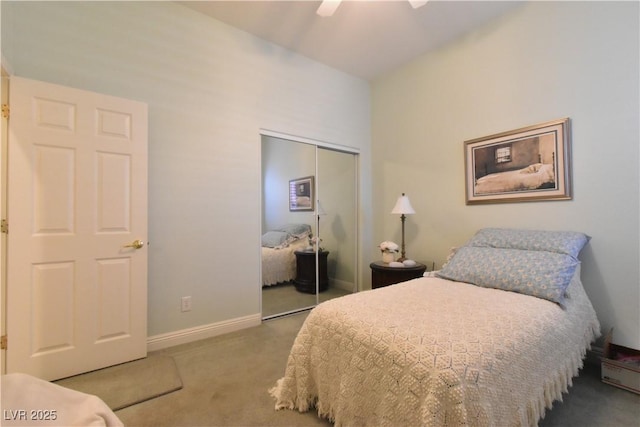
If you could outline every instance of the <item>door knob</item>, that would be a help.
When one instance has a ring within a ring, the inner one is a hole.
[[[132,248],[139,249],[143,247],[144,246],[144,242],[143,241],[138,239],[129,244],[124,246],[124,248]]]

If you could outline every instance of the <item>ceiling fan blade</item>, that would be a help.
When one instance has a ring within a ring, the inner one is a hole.
[[[426,4],[428,0],[423,0],[425,1],[419,0],[408,0],[413,8],[415,9],[420,7]]]
[[[342,0],[323,0],[321,4],[317,10],[317,14],[323,17],[333,16],[333,14],[340,4]]]

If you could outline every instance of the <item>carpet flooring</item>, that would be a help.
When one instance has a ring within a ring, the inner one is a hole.
[[[330,426],[329,422],[319,418],[313,410],[306,413],[289,410],[275,411],[274,406],[275,402],[267,392],[283,374],[288,354],[295,337],[308,313],[300,314],[269,320],[256,327],[200,341],[169,348],[156,353],[170,355],[175,360],[184,384],[181,390],[115,412],[126,426]],[[640,396],[605,384],[600,381],[599,365],[585,365],[562,402],[555,402],[552,410],[548,410],[544,419],[538,424],[542,427],[640,427]]]
[[[294,339],[307,314],[307,312],[264,322],[259,326],[154,352],[170,355],[177,363],[184,386],[182,390],[115,412],[126,426],[296,426],[329,426],[328,421],[319,419],[314,412],[302,413],[295,411],[276,411],[274,399],[267,392],[283,374],[288,354]]]
[[[152,399],[181,389],[183,385],[174,359],[168,355],[156,354],[145,358],[57,381],[56,384],[78,391],[98,396],[114,411]]]
[[[308,294],[297,291],[293,283],[286,283],[262,288],[262,312],[263,318],[267,318],[290,312],[304,308],[313,307],[316,303],[316,296],[313,294]],[[342,296],[352,292],[330,285],[328,289],[318,294],[319,303],[334,298]]]

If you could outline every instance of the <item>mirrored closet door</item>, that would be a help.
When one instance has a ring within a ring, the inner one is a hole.
[[[357,154],[320,146],[316,144],[277,137],[262,135],[262,199],[261,272],[262,316],[267,319],[310,309],[320,302],[357,291]]]

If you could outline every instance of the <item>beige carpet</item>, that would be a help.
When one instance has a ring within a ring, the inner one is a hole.
[[[167,355],[158,354],[145,358],[61,380],[54,383],[75,390],[98,396],[114,411],[167,394],[182,388],[183,384],[174,359]]]
[[[267,392],[284,374],[289,353],[296,336],[308,314],[307,312],[264,322],[259,326],[169,348],[153,353],[169,355],[174,358],[184,384],[181,390],[117,411],[116,415],[127,427],[204,427],[209,426],[240,427],[329,427],[333,424],[319,417],[314,409],[304,413],[294,410],[275,410],[275,401]],[[539,423],[539,427],[639,427],[640,411],[640,396],[608,385],[601,382],[599,365],[588,364],[574,380],[568,395],[563,395],[563,402],[555,401],[553,407]]]

